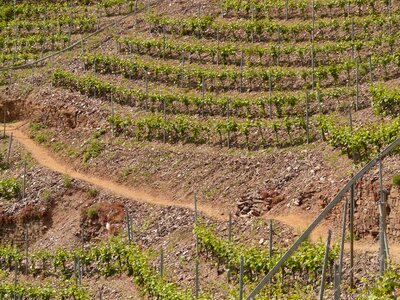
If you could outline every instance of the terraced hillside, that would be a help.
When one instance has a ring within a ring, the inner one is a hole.
[[[279,260],[287,249],[356,172],[400,136],[400,46],[399,42],[400,6],[397,2],[377,0],[256,0],[180,1],[107,0],[37,1],[22,0],[17,2],[0,1],[0,115],[5,125],[1,143],[0,208],[0,299],[53,299],[244,299]],[[399,255],[400,245],[400,162],[397,148],[355,183],[352,190],[344,195],[351,200],[336,206],[313,233],[255,299],[316,299],[324,288],[324,299],[395,299],[400,293]],[[325,245],[328,229],[333,231],[331,252],[326,256]],[[381,259],[384,245],[389,259]]]

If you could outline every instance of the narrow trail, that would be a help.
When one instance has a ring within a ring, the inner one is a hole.
[[[74,170],[72,167],[54,156],[50,151],[30,139],[22,129],[26,123],[18,122],[19,123],[10,124],[6,126],[7,131],[13,133],[13,138],[19,142],[25,149],[31,153],[32,157],[36,160],[38,164],[51,170],[91,184],[102,189],[107,190],[116,195],[136,201],[140,202],[165,206],[174,206],[193,210],[194,206],[193,201],[188,199],[180,200],[173,200],[141,190],[122,185],[109,180]],[[200,213],[217,220],[228,220],[228,209],[220,206],[216,207],[215,204],[205,203],[199,200],[197,203],[197,208]]]
[[[8,124],[6,128],[8,132],[12,132],[14,137],[32,156],[36,160],[38,164],[51,170],[91,184],[115,194],[135,201],[163,206],[174,206],[193,210],[194,206],[193,201],[189,199],[174,200],[142,190],[122,185],[109,180],[74,170],[72,167],[56,157],[47,149],[30,139],[22,128],[28,123],[24,122],[19,122],[12,124]],[[313,220],[314,216],[303,214],[287,214],[283,215],[267,214],[266,218],[279,221],[299,232],[299,233],[305,230]],[[229,208],[220,204],[217,206],[213,203],[205,203],[200,200],[196,203],[198,211],[208,217],[221,221],[228,220]],[[364,241],[355,241],[354,249],[358,251],[373,252],[378,252],[378,243],[370,242]],[[332,227],[323,222],[312,233],[310,237],[311,241],[325,240],[328,229]],[[400,263],[400,245],[391,243],[390,248],[391,257],[395,262]],[[348,242],[345,247],[348,249]]]

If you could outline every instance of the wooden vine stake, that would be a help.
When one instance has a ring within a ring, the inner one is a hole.
[[[114,117],[115,113],[114,115],[114,104],[113,97],[111,94],[110,98],[111,104],[111,117],[113,121],[111,123],[111,127],[112,137],[116,136],[115,135]]]
[[[368,56],[369,70],[370,79],[370,83],[373,85],[374,84],[373,80],[372,67],[372,60],[371,56],[372,55]]]
[[[204,75],[202,75],[201,82],[201,94],[203,98],[205,95],[205,80]]]
[[[163,278],[164,274],[164,251],[162,247],[161,246],[160,257],[160,277]]]
[[[228,241],[231,242],[232,240],[232,214],[233,213],[229,212],[228,230]]]
[[[324,259],[322,273],[321,278],[320,291],[319,296],[319,300],[323,300],[324,298],[324,294],[326,279],[326,271],[328,267],[328,263],[330,246],[331,234],[332,234],[331,230],[328,230],[328,234],[326,242],[325,249]]]
[[[3,106],[3,138],[7,137],[6,136],[6,122],[7,112],[7,108],[6,101],[2,102],[4,103]]]
[[[99,292],[99,300],[103,300],[103,292],[104,286],[102,285]]]
[[[338,279],[338,288],[340,289],[342,274],[343,267],[344,253],[344,245],[346,236],[346,231],[347,217],[349,200],[346,196],[346,199],[343,207],[342,218],[342,229],[340,245],[339,267],[338,272],[339,270]]]
[[[229,212],[228,229],[228,241],[231,242],[232,242],[232,214],[233,213]],[[227,274],[228,280],[229,283],[231,279],[231,269],[229,266]]]
[[[10,160],[12,148],[13,134],[13,133],[12,131],[9,138],[8,147],[7,156],[6,163],[7,161],[7,166],[11,165],[10,164]]]
[[[220,57],[220,30],[218,26],[217,33],[217,63],[216,61],[217,66],[219,65]]]
[[[244,92],[243,91],[243,61],[244,59],[243,54],[243,50],[241,50],[240,55],[241,59],[240,57],[240,93]]]
[[[195,191],[194,194],[194,226],[196,226],[198,217],[197,204],[197,195]],[[198,237],[196,233],[195,235],[195,239],[196,253],[196,257],[198,257],[199,249]]]
[[[146,98],[145,105],[145,109],[148,110],[148,99],[149,101],[148,97],[149,99],[148,90],[149,90],[148,83],[148,73],[145,69],[145,90]]]
[[[311,34],[312,46],[312,56],[311,54],[312,62],[312,91],[314,91],[315,85],[315,47],[314,43],[315,33],[315,13],[314,4],[314,0],[312,2],[312,30]]]
[[[244,258],[242,255],[240,258],[240,271],[239,288],[239,299],[242,300],[243,300],[244,290],[244,279],[243,281],[244,273]]]
[[[334,290],[334,300],[340,300],[340,293],[341,295],[340,286],[340,281],[339,266],[336,264],[335,263],[334,270],[334,286],[333,284]]]
[[[227,104],[227,120],[228,124],[227,137],[227,145],[229,149],[230,147],[230,130],[229,126],[230,118],[230,100],[228,97]]]
[[[272,258],[273,254],[273,222],[271,218],[269,221],[269,257]]]
[[[69,26],[68,41],[70,47],[71,44],[72,29],[73,23],[73,1],[71,0],[70,3],[70,15]]]
[[[26,275],[30,274],[29,273],[29,237],[28,226],[26,223],[25,225],[24,239],[25,245],[25,267]]]
[[[166,124],[167,126],[166,117],[166,101],[164,96],[163,101],[163,143],[166,143]]]
[[[309,121],[309,94],[307,90],[306,93],[306,140],[308,145],[310,142],[310,138]]]
[[[351,33],[352,49],[352,57],[354,60],[355,54],[354,42],[355,36],[355,32],[354,17],[352,18]]]
[[[350,212],[349,217],[350,245],[350,288],[354,288],[354,269],[353,271],[354,265],[354,221],[355,201],[355,185],[354,183],[351,187],[350,192]]]
[[[166,46],[166,28],[164,23],[163,28],[163,58],[165,61]]]
[[[380,194],[379,209],[379,252],[380,272],[381,277],[386,269],[387,252],[386,241],[386,192],[383,187],[383,174],[382,159],[383,158],[379,157],[378,168],[379,166],[379,190]]]
[[[269,81],[268,79],[269,83],[269,113],[271,119],[272,117],[272,82],[273,78],[271,73],[269,73]]]
[[[23,200],[26,196],[26,184],[27,168],[27,164],[25,160],[24,165],[24,171],[22,183],[22,198]]]
[[[288,13],[289,7],[288,3],[289,1],[290,0],[286,0],[285,3],[285,20],[287,21],[288,20],[288,16],[289,12]]]
[[[196,258],[195,267],[195,299],[198,299],[199,295],[199,262],[198,258]]]
[[[358,111],[359,105],[359,65],[358,56],[356,59],[356,71],[355,69],[356,73],[356,95],[355,110]]]
[[[15,289],[13,295],[14,300],[17,300],[17,294],[16,294],[18,282],[18,269],[19,265],[18,264],[18,260],[16,259],[14,259],[14,287]]]
[[[185,63],[185,52],[186,51],[182,50],[181,59],[181,87],[184,87],[184,79],[185,69],[184,71]]]
[[[129,212],[130,211],[126,210],[126,219],[127,229],[128,243],[131,243],[133,240],[133,236],[132,221],[132,217]]]

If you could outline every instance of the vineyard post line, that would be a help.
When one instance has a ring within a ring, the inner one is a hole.
[[[145,11],[145,6],[144,8],[134,11],[122,17],[118,20],[109,22],[111,23],[105,25],[94,32],[89,34],[65,48],[56,52],[50,54],[34,61],[23,65],[14,66],[5,68],[0,68],[0,71],[5,71],[22,69],[33,66],[34,67],[39,63],[47,60],[58,55],[70,50],[79,45],[83,42],[107,29],[112,27],[120,23],[129,17],[138,13]],[[150,4],[150,0],[148,0],[148,4],[152,6],[159,4],[164,0],[157,0]]]
[[[196,258],[195,267],[195,298],[198,299],[199,295],[199,260],[200,259]]]
[[[244,294],[244,262],[244,258],[242,255],[240,258],[240,273],[239,290],[239,300],[243,300]]]
[[[343,268],[344,250],[346,234],[347,215],[348,211],[349,198],[347,196],[343,207],[342,224],[342,228],[340,246],[339,266],[338,283],[338,287],[340,288],[342,276]]]
[[[7,113],[6,108],[7,110],[6,101],[2,102],[4,103],[3,106],[3,138],[7,137],[6,136],[6,117]]]
[[[24,167],[22,183],[22,193],[21,197],[23,200],[26,196],[26,188],[27,178],[26,180],[27,174],[27,163],[25,160],[23,164]]]
[[[269,257],[272,258],[273,254],[273,228],[272,219],[270,219],[269,222]]]
[[[340,296],[341,292],[340,287],[340,266],[336,264],[335,263],[334,270],[334,286],[333,284],[334,290],[334,300],[340,300]]]
[[[286,261],[298,248],[308,237],[315,228],[341,200],[342,198],[349,190],[355,182],[364,176],[364,175],[378,163],[378,161],[386,156],[393,150],[400,145],[400,137],[392,143],[383,150],[378,156],[373,159],[354,175],[327,206],[321,212],[303,233],[287,251],[276,264],[260,282],[256,287],[249,295],[245,300],[250,300],[254,298],[279,270]]]
[[[161,247],[160,256],[160,278],[163,278],[164,272],[164,252],[163,247]]]
[[[350,288],[354,288],[354,269],[353,271],[354,265],[354,221],[355,201],[355,187],[354,183],[351,187],[350,192],[350,208],[349,221],[350,241]]]
[[[383,187],[383,174],[382,157],[379,157],[379,163],[378,161],[379,171],[379,193],[380,197],[379,204],[379,250],[380,272],[381,277],[384,273],[386,268],[386,262],[387,256],[385,244],[386,228],[386,192]]]
[[[12,147],[13,136],[13,132],[11,132],[9,139],[8,145],[7,156],[6,163],[7,161],[7,166],[9,166],[10,162],[11,153]]]
[[[228,229],[228,240],[231,244],[232,240],[232,214],[233,213],[229,212]],[[231,267],[228,268],[227,277],[229,283],[231,279]]]
[[[325,287],[326,277],[326,271],[328,264],[329,255],[330,243],[332,232],[331,230],[328,230],[328,234],[326,242],[324,258],[322,273],[321,278],[321,283],[319,296],[319,300],[323,300]]]

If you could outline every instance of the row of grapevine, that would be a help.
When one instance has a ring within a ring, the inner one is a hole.
[[[92,299],[89,294],[85,289],[70,283],[64,283],[60,286],[55,287],[50,285],[34,285],[27,282],[20,282],[16,284],[2,281],[0,284],[0,299],[35,299],[39,300],[62,299],[87,300]]]
[[[248,65],[253,66],[255,65],[266,66],[277,64],[289,66],[294,65],[307,66],[311,66],[311,57],[312,43],[296,44],[290,43],[265,45],[253,44],[248,44],[240,45],[236,43],[224,42],[211,42],[195,39],[181,41],[175,38],[164,39],[163,37],[153,38],[137,35],[134,37],[115,37],[121,51],[128,53],[134,53],[150,55],[167,58],[179,59],[182,53],[188,55],[191,61],[208,62],[224,64]],[[384,52],[388,48],[392,49],[397,46],[398,39],[400,35],[397,32],[393,34],[375,37],[371,39],[365,40],[360,39],[352,41],[335,42],[331,41],[320,43],[314,45],[315,65],[323,65],[335,63],[348,59],[350,52],[354,49],[357,56],[361,56],[361,54],[372,52]],[[243,59],[241,55],[243,52]]]
[[[333,118],[323,117],[320,121],[320,126],[329,142],[332,146],[340,149],[350,157],[353,157],[357,160],[365,160],[370,158],[380,152],[384,146],[389,144],[397,138],[400,128],[400,118],[393,119],[391,122],[387,123],[382,122],[369,124],[353,130],[350,126],[344,126],[338,125],[339,122]]]
[[[44,276],[48,277],[51,273],[49,266],[53,265],[54,269],[53,276],[69,279],[74,273],[73,264],[79,258],[80,262],[89,275],[96,274],[96,269],[104,276],[110,276],[124,272],[133,277],[134,281],[143,288],[143,291],[153,297],[166,300],[186,300],[194,298],[189,291],[180,289],[176,284],[169,282],[164,278],[160,277],[159,273],[153,269],[151,262],[152,255],[147,251],[142,249],[134,243],[126,244],[121,238],[114,238],[106,242],[99,244],[90,245],[91,247],[86,250],[78,249],[73,249],[69,250],[61,249],[51,252],[45,250],[31,253],[29,253],[28,260],[30,266],[28,270],[36,271],[40,270]],[[7,268],[12,269],[14,262],[21,263],[25,256],[24,251],[19,250],[14,247],[1,245],[0,250],[0,265],[2,269]],[[78,299],[87,299],[85,298],[75,298]],[[199,299],[203,299],[202,295]]]
[[[203,120],[199,118],[188,117],[183,115],[166,116],[165,119],[162,114],[153,113],[133,118],[116,115],[110,117],[109,122],[114,126],[116,133],[123,133],[128,136],[132,136],[139,140],[145,139],[150,140],[160,140],[173,143],[181,142],[188,143],[219,145],[228,145],[228,147],[246,147],[250,149],[257,149],[275,146],[281,147],[306,143],[308,129],[314,137],[316,133],[316,124],[313,122],[307,123],[305,118],[301,117],[288,118],[267,121],[263,119],[258,119],[236,120],[235,118],[221,119],[216,118]]]
[[[325,87],[335,84],[354,82],[355,72],[357,63],[355,59],[350,59],[342,63],[316,67],[314,71],[310,68],[279,67],[275,66],[267,68],[247,67],[243,69],[225,66],[217,69],[202,65],[192,64],[181,66],[165,61],[161,61],[151,58],[144,59],[140,58],[121,57],[114,55],[88,54],[83,57],[86,69],[92,68],[96,71],[106,74],[123,74],[126,78],[146,79],[174,84],[184,84],[188,87],[197,88],[201,87],[202,79],[207,80],[207,86],[212,89],[220,90],[239,89],[240,83],[244,84],[247,91],[269,90],[269,81],[273,86],[273,90],[283,90],[289,87],[293,89],[302,89],[310,87],[313,73],[318,86]],[[387,71],[389,67],[394,68],[390,76],[398,75],[400,63],[400,52],[372,55],[369,59],[358,60],[359,76],[359,83],[371,80],[367,75],[371,70],[372,64],[376,73],[380,67],[384,71],[382,76],[389,76]]]
[[[135,0],[99,0],[101,1],[74,0],[71,7],[71,1],[34,3],[28,2],[16,3],[15,6],[13,2],[5,4],[1,4],[0,9],[0,21],[8,22],[14,20],[14,16],[18,19],[23,20],[32,19],[46,15],[52,17],[59,17],[63,15],[67,15],[73,10],[75,14],[83,14],[87,15],[89,13],[94,13],[96,9],[104,9],[107,15],[111,15],[110,8],[117,6],[121,7],[121,6],[129,4],[130,7],[133,7]]]
[[[218,259],[220,263],[224,264],[231,270],[238,272],[240,257],[244,256],[244,266],[245,272],[249,274],[253,279],[266,274],[276,263],[284,253],[284,249],[275,249],[272,257],[270,257],[268,249],[257,246],[249,246],[230,241],[220,236],[214,230],[196,223],[194,231],[198,239],[200,247],[200,251],[210,255]],[[308,280],[308,284],[313,283],[317,279],[322,268],[324,257],[325,247],[323,243],[304,243],[301,247],[287,262],[284,267],[286,275],[299,275]],[[329,254],[329,264],[332,265],[337,257],[339,248],[337,243]]]
[[[299,16],[305,19],[311,17],[312,13],[312,4],[307,0],[264,0],[260,1],[250,0],[223,0],[221,4],[222,9],[228,12],[228,14],[235,14],[241,16],[251,17],[272,16],[276,18],[284,18],[288,17],[293,18]],[[316,0],[314,3],[314,7],[315,13],[321,16],[337,17],[342,15],[346,16],[355,9],[357,14],[372,14],[378,11],[382,11],[385,12],[389,4],[387,1],[375,0]],[[286,9],[288,9],[287,16],[286,15]]]
[[[6,62],[13,62],[14,65],[23,64],[29,61],[30,60],[35,60],[39,58],[40,57],[39,54],[32,53],[28,52],[22,52],[18,53],[0,53],[0,63],[2,64]]]
[[[230,20],[214,18],[212,16],[192,17],[175,17],[153,14],[147,16],[145,20],[154,31],[171,33],[181,35],[193,35],[214,38],[218,36],[222,39],[242,40],[244,37],[248,40],[267,41],[280,41],[284,40],[295,41],[309,41],[313,27],[312,21],[284,22],[280,22],[268,20]],[[320,19],[315,22],[315,29],[320,33],[314,39],[320,41],[343,39],[351,39],[354,25],[355,38],[376,36],[377,33],[390,25],[393,31],[397,30],[400,23],[400,14],[398,12],[389,17],[386,15],[371,15],[362,17],[330,19]]]
[[[70,72],[61,70],[56,70],[53,74],[53,84],[56,86],[70,89],[81,93],[90,96],[100,97],[108,101],[112,99],[118,104],[136,106],[153,111],[161,111],[165,102],[165,108],[167,113],[177,113],[211,115],[226,115],[229,108],[233,115],[240,117],[268,117],[275,116],[280,117],[290,115],[304,115],[304,108],[306,104],[307,94],[303,92],[293,93],[287,93],[275,92],[270,95],[258,95],[255,97],[246,97],[222,95],[206,94],[203,96],[189,93],[164,91],[159,89],[155,90],[146,91],[143,87],[135,89],[131,88],[126,88],[112,83],[108,81],[101,80],[97,77],[92,75],[78,76]],[[310,115],[317,113],[321,105],[322,112],[338,103],[345,107],[344,99],[355,95],[355,90],[352,88],[344,87],[340,88],[322,89],[308,94],[309,110]]]
[[[0,22],[0,35],[5,36],[15,34],[15,31],[17,28],[19,36],[29,35],[36,32],[42,32],[46,31],[51,32],[58,32],[59,34],[68,30],[70,25],[73,26],[73,33],[80,33],[89,32],[95,30],[96,26],[96,20],[94,17],[78,16],[71,18],[71,16],[64,16],[60,18],[40,20],[20,20],[8,22]]]
[[[56,45],[61,42],[63,46],[68,42],[69,36],[65,34],[45,34],[39,33],[41,34],[36,34],[28,36],[22,37],[17,38],[8,36],[6,37],[0,37],[0,50],[4,53],[12,53],[16,46],[19,51],[24,50],[30,50],[30,52],[34,50],[38,51],[44,49],[51,48],[51,50],[55,50]]]
[[[400,90],[396,88],[391,88],[387,87],[382,84],[378,84],[370,87],[370,92],[372,96],[371,102],[373,110],[378,114],[388,115],[392,115],[397,116],[400,112]]]

